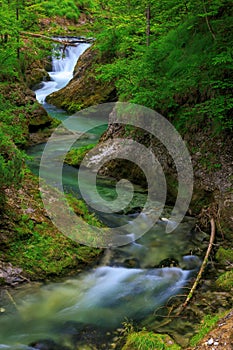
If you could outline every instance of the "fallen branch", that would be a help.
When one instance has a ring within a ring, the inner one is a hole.
[[[207,251],[204,259],[198,274],[192,287],[185,301],[178,310],[176,315],[178,316],[185,308],[188,304],[192,297],[194,292],[195,291],[204,271],[206,266],[208,262],[208,258],[210,254],[214,240],[215,236],[215,222],[213,218],[212,217],[210,221],[211,227],[211,232],[210,239]]]
[[[15,301],[10,293],[6,288],[5,291],[9,299],[12,303],[16,309],[17,311],[18,309],[18,307]]]
[[[52,41],[56,43],[58,43],[62,45],[68,46],[72,46],[76,47],[78,43],[83,43],[88,42],[88,40],[80,38],[81,39],[75,39],[75,43],[74,41],[59,39],[58,39],[44,35],[35,33],[27,32],[21,32],[21,34],[19,35],[26,37],[24,36],[29,36],[37,38],[41,38],[45,40]]]

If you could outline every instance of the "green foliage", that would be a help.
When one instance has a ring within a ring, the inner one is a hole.
[[[199,326],[197,334],[196,334],[191,338],[190,343],[191,346],[196,346],[204,337],[215,325],[218,321],[223,315],[222,314],[220,315],[206,315]]]
[[[104,227],[103,223],[99,221],[95,214],[90,212],[90,211],[86,204],[83,200],[80,200],[71,195],[67,195],[66,197],[69,205],[70,205],[72,209],[77,215],[82,217],[87,223],[93,226],[100,227]]]
[[[0,29],[0,76],[2,81],[7,80],[14,80],[20,78],[20,74],[21,64],[25,62],[22,56],[22,61],[20,58],[20,54],[25,53],[24,46],[26,50],[27,44],[22,38],[21,33],[28,30],[32,31],[38,28],[38,22],[37,13],[33,11],[33,3],[25,2],[21,0],[10,0],[12,1],[3,0],[0,4],[0,16],[1,20]],[[30,49],[32,49],[32,40],[30,44]],[[35,50],[33,54],[35,57]]]
[[[53,0],[51,1],[36,1],[36,6],[39,11],[39,12],[44,14],[44,16],[51,17],[58,16],[68,18],[66,19],[78,20],[80,13],[78,6],[76,1],[72,0],[62,0],[64,1],[57,0]]]
[[[224,249],[223,247],[219,247],[218,252],[217,250],[216,257],[217,261],[224,265],[231,264],[233,264],[233,249]]]
[[[174,0],[160,1],[150,1],[150,45],[146,46],[146,28],[147,24],[145,13],[148,2],[138,3],[136,0],[123,5],[120,1],[115,4],[102,2],[102,16],[105,27],[97,38],[97,45],[101,52],[105,51],[109,52],[110,58],[108,62],[99,66],[97,70],[98,78],[106,82],[114,82],[117,88],[117,92],[120,100],[141,104],[158,111],[170,119],[180,131],[184,132],[191,129],[195,131],[201,128],[211,128],[214,133],[227,132],[233,129],[232,111],[233,107],[232,95],[233,59],[232,8],[229,1],[218,0],[207,2],[199,0],[183,2],[178,2]]]
[[[73,166],[79,166],[82,161],[87,153],[88,153],[88,151],[92,149],[96,144],[88,144],[90,145],[80,147],[77,149],[71,149],[67,154],[65,159],[65,163],[66,163]]]
[[[18,239],[15,240],[10,244],[6,253],[6,258],[8,259],[14,264],[23,268],[30,278],[35,279],[44,278],[53,275],[58,275],[65,272],[68,269],[77,267],[78,263],[87,263],[91,261],[93,257],[99,254],[100,250],[80,246],[59,233],[54,234],[54,228],[53,228],[45,222],[39,224],[29,219],[26,222],[24,218],[19,224],[17,229],[18,235]]]
[[[215,283],[216,283],[217,286],[226,291],[232,291],[233,289],[233,269],[232,269],[228,271],[227,271],[219,276]]]
[[[156,334],[152,332],[145,331],[141,331],[139,332],[130,332],[127,338],[126,344],[123,346],[122,350],[152,350],[150,349],[166,350],[170,349],[171,350],[178,350],[182,348],[173,342],[169,336],[160,334]]]
[[[18,217],[14,229],[16,233],[9,242],[7,249],[4,253],[5,259],[18,266],[22,267],[29,277],[36,280],[67,273],[67,270],[76,269],[79,264],[88,264],[101,253],[101,249],[96,249],[85,246],[81,246],[65,236],[55,229],[51,222],[42,215],[38,216],[43,205],[38,191],[33,188],[33,192],[30,195],[30,205],[34,209],[32,213],[25,213]],[[96,226],[101,227],[102,224],[97,219],[94,214],[90,213],[84,202],[76,199],[69,195],[67,199],[72,209],[86,221],[90,224]],[[30,173],[26,180],[34,181]],[[28,208],[28,200],[27,205],[25,209]]]
[[[0,203],[1,207],[4,204],[5,198],[4,190],[8,187],[14,185],[17,189],[22,179],[22,166],[24,161],[24,157],[22,151],[18,150],[8,135],[6,135],[2,129],[0,123]]]

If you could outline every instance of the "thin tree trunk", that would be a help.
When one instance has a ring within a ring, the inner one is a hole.
[[[17,33],[17,58],[19,61],[20,57],[20,53],[19,40],[19,33]],[[17,0],[16,7],[16,20],[19,21],[19,4],[18,0]]]
[[[216,37],[214,32],[209,21],[207,14],[206,6],[204,1],[206,0],[203,0],[203,6],[205,13],[205,18],[207,26],[214,40],[216,40]]]
[[[151,15],[150,6],[150,2],[148,2],[146,10],[146,20],[147,24],[146,33],[146,40],[147,48],[150,44],[150,21]]]

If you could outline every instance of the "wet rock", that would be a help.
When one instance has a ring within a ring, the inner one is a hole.
[[[60,345],[56,343],[52,340],[48,339],[45,339],[41,340],[38,341],[34,342],[28,345],[36,349],[41,350],[69,350],[69,348],[63,345]]]
[[[162,260],[157,267],[159,268],[168,267],[175,267],[179,266],[179,263],[177,259],[172,258],[169,258]]]
[[[15,285],[24,281],[25,281],[25,279],[22,275],[21,277],[22,269],[20,268],[13,267],[11,263],[5,263],[0,261],[0,284],[2,284]]]

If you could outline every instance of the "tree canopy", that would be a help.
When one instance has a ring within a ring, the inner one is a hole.
[[[153,1],[141,1],[133,0],[125,2],[113,1],[101,1],[100,14],[101,21],[96,20],[96,26],[99,31],[98,40],[98,46],[101,52],[107,51],[111,57],[108,63],[98,68],[99,78],[105,81],[115,81],[120,100],[125,100],[144,105],[163,113],[174,122],[176,126],[182,129],[192,128],[212,127],[215,133],[233,129],[232,113],[233,101],[232,96],[233,58],[232,9],[231,2],[227,0],[217,0],[209,1],[203,0],[187,1],[179,0]]]

